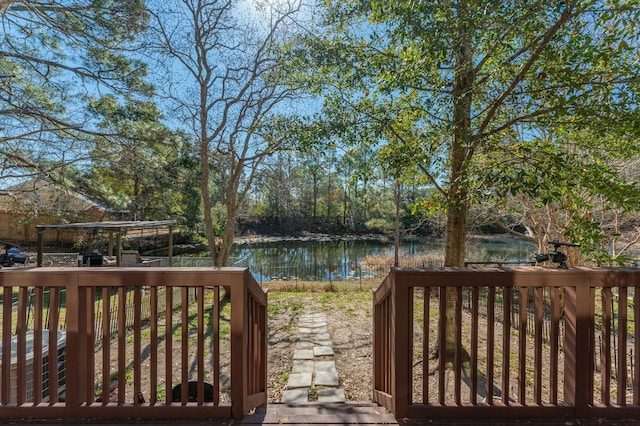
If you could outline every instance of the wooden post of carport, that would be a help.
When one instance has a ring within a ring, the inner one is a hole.
[[[109,232],[108,241],[108,247],[107,254],[110,258],[111,257],[114,255],[113,250],[113,232]]]
[[[121,235],[122,231],[123,230],[119,229],[116,233],[116,266],[121,266],[121,258],[122,254],[121,241]]]
[[[37,229],[37,264],[36,262],[37,267],[42,267],[43,257],[43,230]]]
[[[169,224],[168,229],[169,234],[168,237],[168,266],[171,267],[172,265],[172,252],[173,240],[172,242],[173,226]]]

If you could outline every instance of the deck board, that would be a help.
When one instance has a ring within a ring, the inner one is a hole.
[[[398,424],[394,416],[385,409],[372,403],[364,402],[357,402],[353,403],[341,403],[325,404],[319,403],[297,404],[270,404],[266,407],[259,408],[253,413],[247,416],[236,424],[244,424],[248,425],[255,424],[267,425],[272,424],[283,424],[296,425],[307,424],[311,425],[316,424],[328,425],[333,424],[366,424],[373,425]]]

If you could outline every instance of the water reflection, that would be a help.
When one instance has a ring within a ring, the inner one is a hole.
[[[325,281],[366,278],[380,275],[378,271],[372,269],[364,259],[372,256],[377,257],[393,258],[393,244],[376,241],[287,241],[238,245],[234,246],[229,266],[247,266],[257,280],[263,282],[277,279]],[[467,261],[498,261],[531,260],[534,247],[529,243],[519,240],[503,240],[492,240],[471,241],[468,245]],[[441,266],[426,262],[427,257],[431,263],[435,254],[442,256],[443,250],[442,243],[404,242],[400,246],[401,266]]]

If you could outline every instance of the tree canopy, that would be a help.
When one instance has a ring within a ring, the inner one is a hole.
[[[109,1],[95,0],[10,1],[0,3],[0,15],[2,43],[0,50],[0,159],[3,165],[1,178],[13,178],[28,175],[59,177],[68,165],[86,161],[92,148],[85,141],[93,135],[111,136],[95,126],[87,110],[89,102],[106,94],[134,96],[152,94],[152,87],[144,81],[147,67],[129,51],[132,41],[145,27],[147,18],[144,1],[113,0]]]

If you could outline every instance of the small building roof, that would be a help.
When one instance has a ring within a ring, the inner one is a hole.
[[[13,211],[31,211],[35,210],[44,211],[87,211],[93,209],[101,211],[107,210],[104,206],[82,194],[68,188],[38,178],[26,181],[12,186],[0,192],[0,210]]]
[[[162,221],[114,221],[96,222],[74,223],[61,224],[37,225],[37,230],[58,229],[73,229],[82,230],[93,229],[113,232],[130,229],[143,229],[173,226],[176,224],[176,220],[164,220]]]

